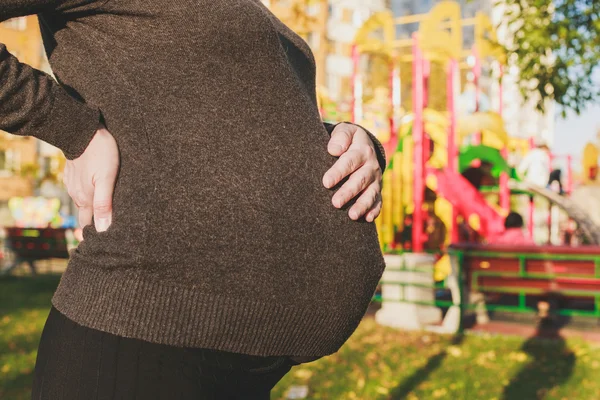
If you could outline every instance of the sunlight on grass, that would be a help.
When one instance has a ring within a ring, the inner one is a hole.
[[[600,347],[578,340],[561,341],[471,334],[461,337],[455,337],[416,332],[404,332],[378,326],[372,318],[366,318],[355,333],[338,353],[314,362],[295,367],[277,386],[273,393],[273,399],[285,399],[286,389],[292,385],[307,385],[310,389],[309,399],[356,399],[367,400],[400,399],[570,399],[592,399],[600,393],[600,382],[594,379],[600,371]]]
[[[288,389],[294,385],[307,385],[310,390],[308,399],[356,400],[435,399],[550,399],[589,400],[598,398],[600,391],[600,346],[579,340],[526,339],[515,337],[470,334],[455,337],[418,332],[403,332],[377,325],[373,318],[365,318],[355,333],[337,353],[314,362],[295,367],[274,389],[272,399],[284,399]],[[39,338],[50,307],[50,299],[60,279],[58,275],[36,277],[0,278],[0,399],[28,400]]]

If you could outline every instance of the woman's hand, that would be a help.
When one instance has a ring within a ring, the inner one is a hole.
[[[112,219],[112,200],[113,192],[119,167],[119,154],[117,144],[113,136],[106,129],[102,128],[97,131],[83,154],[74,160],[67,160],[64,172],[63,181],[67,188],[69,195],[77,206],[79,211],[78,220],[81,227],[92,223],[92,215],[97,231],[104,231],[110,226]]]
[[[349,211],[350,218],[357,221],[363,214],[368,222],[372,222],[380,213],[382,203],[381,198],[381,186],[382,172],[378,162],[374,144],[366,132],[358,126],[345,123],[341,123],[336,126],[332,133],[328,146],[328,150],[331,155],[340,157],[329,171],[323,176],[323,184],[329,189],[349,175],[348,179],[332,198],[332,202],[335,207],[340,208],[357,195],[363,192]]]

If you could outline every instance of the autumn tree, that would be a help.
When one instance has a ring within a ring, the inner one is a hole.
[[[520,88],[525,99],[535,98],[539,110],[544,111],[544,100],[549,99],[554,100],[561,108],[563,115],[569,110],[579,113],[592,103],[600,100],[600,84],[594,84],[593,77],[600,63],[600,0],[498,0],[498,5],[504,9],[504,24],[512,34],[510,42],[504,44],[512,64],[518,67],[520,75]]]

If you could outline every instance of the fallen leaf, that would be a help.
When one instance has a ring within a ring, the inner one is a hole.
[[[462,351],[459,347],[455,346],[449,346],[447,349],[448,354],[452,355],[454,357],[459,357],[462,355]]]
[[[528,357],[526,353],[522,352],[518,351],[520,352],[513,352],[509,353],[509,359],[513,361],[524,362],[526,361]]]
[[[389,389],[384,387],[381,387],[381,386],[376,389],[376,392],[380,394],[387,395],[389,393]]]
[[[299,369],[294,372],[294,376],[300,379],[304,379],[307,380],[311,378],[313,374],[314,373],[310,370],[306,369]]]

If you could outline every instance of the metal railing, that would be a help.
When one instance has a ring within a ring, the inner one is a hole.
[[[445,279],[435,282],[433,278],[434,264],[413,267],[403,261],[387,267],[380,282],[381,292],[373,297],[373,301],[382,303],[382,309],[388,306],[388,315],[406,311],[395,304],[407,304],[461,311],[452,315],[453,321],[441,320],[433,325],[453,326],[454,332],[462,331],[465,313],[474,310],[479,313],[482,307],[487,311],[497,311],[523,313],[538,313],[537,301],[547,298],[559,299],[562,304],[551,312],[559,315],[595,318],[600,318],[600,247],[583,246],[578,248],[556,247],[455,246],[448,250],[451,265]],[[471,295],[480,292],[484,298],[498,297],[495,302],[475,302]],[[408,323],[399,316],[397,321],[391,321],[390,325],[402,327],[401,323]]]
[[[588,300],[588,310],[565,307],[553,311],[559,315],[592,317],[600,318],[600,248],[596,247],[565,248],[559,247],[530,247],[501,249],[497,246],[492,247],[480,246],[479,247],[451,248],[449,253],[458,260],[466,274],[465,278],[466,290],[474,292],[516,295],[518,300],[517,305],[496,304],[486,304],[486,308],[490,310],[517,312],[537,312],[536,308],[526,305],[528,296],[553,296],[568,299]],[[534,265],[540,267],[540,260],[545,272],[532,271]],[[509,266],[508,270],[499,270],[498,265],[502,263],[504,267]],[[485,284],[486,277],[494,283]],[[582,253],[577,253],[578,248]],[[570,272],[575,270],[580,272]]]

